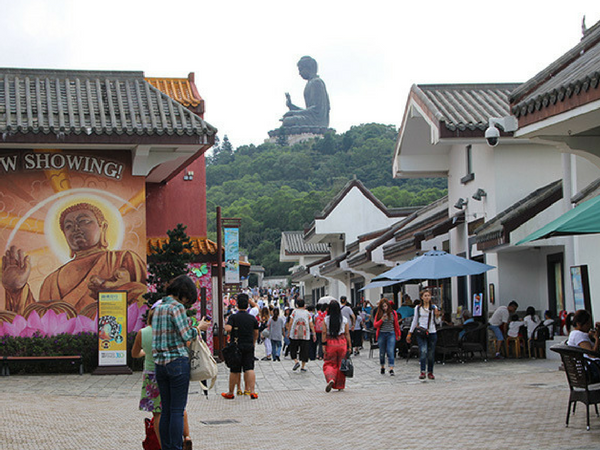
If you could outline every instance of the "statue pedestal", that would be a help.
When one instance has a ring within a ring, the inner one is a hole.
[[[301,142],[316,138],[322,138],[326,132],[335,132],[335,130],[330,128],[322,127],[296,126],[292,127],[281,127],[277,129],[269,131],[269,139],[266,139],[265,142],[274,143],[282,143],[284,142],[288,145],[292,145]]]

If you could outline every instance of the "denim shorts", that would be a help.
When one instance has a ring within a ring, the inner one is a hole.
[[[504,340],[504,336],[500,327],[499,326],[489,325],[489,327],[492,331],[496,337],[496,338],[498,341],[502,341]]]

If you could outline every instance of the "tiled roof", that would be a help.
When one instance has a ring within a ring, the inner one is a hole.
[[[282,239],[281,244],[286,254],[290,255],[294,254],[307,255],[329,255],[329,246],[325,243],[308,243],[304,241],[304,233],[301,231],[284,231],[282,234]]]
[[[15,134],[98,135],[158,136],[165,135],[194,136],[213,135],[217,130],[176,101],[146,82],[143,72],[82,71],[27,69],[0,69],[0,133],[6,136]]]
[[[325,275],[330,274],[336,271],[340,268],[340,263],[345,260],[348,256],[348,252],[345,252],[319,266],[319,270],[321,275]]]
[[[574,97],[587,95],[588,91],[598,89],[600,77],[600,29],[600,21],[587,31],[583,39],[574,47],[531,79],[524,83],[513,92],[510,99],[512,112],[517,117],[524,116],[561,103]]]
[[[416,219],[394,233],[395,242],[388,244],[383,247],[383,252],[384,258],[391,260],[395,260],[413,251],[421,250],[421,242],[430,239],[446,232],[458,224],[458,220],[448,216],[448,209],[445,208],[421,220]]]
[[[518,87],[519,83],[495,83],[493,84],[445,84],[433,85],[421,84],[412,86],[411,93],[417,96],[431,115],[448,130],[454,132],[469,130],[478,130],[485,131],[490,117],[502,117],[509,114],[509,103],[508,99],[511,91]]]
[[[188,108],[190,106],[194,107],[198,106],[203,100],[193,90],[188,79],[182,78],[147,78],[144,79],[153,86]]]
[[[536,190],[503,211],[490,220],[485,223],[474,231],[478,249],[483,250],[510,243],[510,233],[529,220],[562,198],[562,180],[558,180]]]
[[[192,253],[196,255],[217,255],[217,244],[211,241],[205,237],[190,237],[190,242],[192,246]],[[161,247],[170,240],[166,237],[161,237],[159,238],[147,238],[147,254],[151,255],[155,254],[153,247]],[[251,264],[247,264],[248,266]]]
[[[600,177],[586,186],[581,190],[570,198],[572,203],[579,204],[590,199],[600,195]]]

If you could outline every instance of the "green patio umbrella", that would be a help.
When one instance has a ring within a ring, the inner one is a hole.
[[[544,239],[557,236],[569,236],[574,235],[600,233],[600,195],[584,202],[525,238],[515,244],[518,245],[528,242],[540,239]]]

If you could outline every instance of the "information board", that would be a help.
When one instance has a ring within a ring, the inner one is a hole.
[[[106,291],[99,293],[98,318],[98,366],[127,366],[127,291]]]

